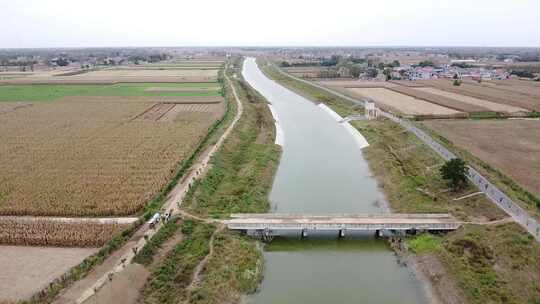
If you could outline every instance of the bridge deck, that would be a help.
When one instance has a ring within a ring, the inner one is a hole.
[[[414,229],[421,230],[453,230],[458,228],[462,224],[449,214],[339,214],[317,215],[275,214],[233,214],[231,220],[224,221],[230,229],[237,230],[259,230],[263,229],[280,230],[290,229],[336,230],[344,229],[353,230],[410,230]]]

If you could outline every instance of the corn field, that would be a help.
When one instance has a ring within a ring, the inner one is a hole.
[[[3,217],[0,222],[0,244],[6,245],[45,246],[62,247],[84,247],[97,248],[102,246],[117,233],[118,233],[128,226],[127,224],[104,224],[93,222],[68,222],[52,221],[45,219],[10,219],[7,217]]]
[[[182,161],[189,156],[214,122],[223,114],[223,107],[213,107],[217,110],[212,112],[196,111],[179,111],[173,118],[166,121],[135,119],[155,104],[143,99],[130,101],[125,98],[92,98],[85,102],[79,98],[35,105],[0,114],[0,215],[71,216],[121,216],[137,214],[151,198],[164,187]]]

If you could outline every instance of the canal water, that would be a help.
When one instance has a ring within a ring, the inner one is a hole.
[[[368,166],[351,134],[330,115],[315,104],[266,77],[259,69],[253,57],[245,60],[242,73],[245,80],[266,98],[271,103],[284,135],[283,153],[270,196],[272,212],[313,214],[322,213],[371,213],[384,212],[385,200],[369,170]],[[265,275],[259,291],[250,297],[246,302],[255,304],[292,303],[326,304],[331,303],[425,303],[420,283],[409,269],[398,264],[396,257],[384,241],[376,240],[371,236],[365,236],[359,239],[349,240],[277,239],[265,248]]]

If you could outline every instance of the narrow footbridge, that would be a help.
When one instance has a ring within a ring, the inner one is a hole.
[[[395,234],[422,231],[447,231],[454,230],[460,227],[461,223],[449,214],[326,214],[322,215],[288,214],[233,214],[229,220],[223,221],[229,229],[246,232],[249,236],[268,237],[287,235],[297,232],[302,237],[319,232],[335,232],[339,237],[343,237],[349,232],[374,232],[379,236],[386,236]]]

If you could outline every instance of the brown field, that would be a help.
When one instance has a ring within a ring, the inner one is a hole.
[[[430,116],[451,117],[461,115],[464,113],[458,111],[418,99],[383,88],[349,88],[348,90],[354,94],[356,94],[360,97],[372,98],[378,106],[384,109],[400,112],[406,115],[417,116]]]
[[[442,94],[435,94],[438,92],[424,90],[424,88],[418,88],[402,86],[395,86],[397,87],[388,88],[393,91],[436,104],[459,111],[466,112],[478,112],[489,111],[488,108],[477,105],[470,103],[465,102],[456,98],[452,98],[456,96],[448,96],[442,95],[448,92],[441,91],[444,93]],[[435,90],[437,89],[427,88],[430,89]]]
[[[0,302],[4,301],[15,302],[20,299],[24,299],[45,288],[52,281],[61,276],[72,267],[78,264],[84,259],[97,251],[97,249],[89,248],[54,248],[32,247],[4,246],[0,246],[0,280]]]
[[[147,92],[199,92],[216,91],[220,89],[219,87],[215,86],[209,86],[211,87],[200,88],[194,87],[196,88],[190,88],[188,87],[184,88],[180,88],[160,87],[151,87],[144,90]]]
[[[467,82],[463,82],[460,86],[454,86],[451,80],[423,80],[418,82],[420,84],[451,92],[494,102],[527,109],[530,110],[540,111],[540,98],[524,94],[521,94],[514,92],[478,85]]]
[[[11,102],[9,103],[0,103],[0,115],[15,111],[23,108],[32,106],[32,104],[31,103],[19,102]]]
[[[216,120],[223,115],[223,104],[201,104],[211,109],[205,110],[180,106],[173,114],[162,114],[167,119],[137,119],[159,103],[184,103],[188,100],[215,102],[217,97],[106,97],[74,97],[61,99],[53,103],[42,103],[0,115],[0,143],[0,213],[4,215],[94,216],[127,215],[136,214],[166,184],[182,161],[190,154]],[[175,109],[176,105],[164,107]]]
[[[425,94],[433,95],[438,97],[438,99],[445,100],[454,100],[455,102],[459,102],[465,105],[463,110],[468,112],[483,111],[491,111],[508,113],[529,112],[526,109],[498,103],[492,102],[485,100],[464,95],[445,91],[433,88],[426,88],[417,88],[412,90],[420,91]]]
[[[425,86],[415,81],[403,80],[391,80],[388,82],[396,84],[403,86],[410,87],[423,87]]]
[[[45,218],[28,218],[24,219],[11,217],[0,217],[0,244],[7,245],[41,246],[58,247],[82,247],[97,248],[102,246],[117,233],[118,233],[128,226],[121,224],[106,224],[82,220],[79,222],[72,222],[52,221]]]
[[[540,120],[462,120],[453,121],[430,121],[424,122],[425,125],[439,133],[457,145],[470,151],[476,156],[499,169],[519,183],[532,193],[540,196]]]
[[[215,82],[217,79],[218,69],[167,69],[115,69],[101,70],[69,76],[55,76],[48,74],[1,80],[0,84],[101,84],[124,83],[155,83],[160,82],[164,83],[171,82]]]
[[[521,94],[529,95],[535,97],[540,98],[540,82],[531,81],[515,80],[495,80],[491,81],[485,81],[478,85],[486,86],[491,87],[497,89],[509,91]]]

